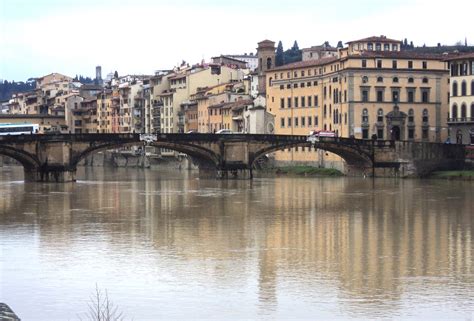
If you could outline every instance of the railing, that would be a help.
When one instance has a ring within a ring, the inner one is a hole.
[[[448,123],[463,123],[474,122],[474,117],[463,117],[459,118],[448,118]]]

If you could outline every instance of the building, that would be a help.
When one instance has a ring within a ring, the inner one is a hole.
[[[446,117],[448,110],[448,75],[447,65],[442,54],[417,53],[401,50],[401,42],[381,36],[367,38],[347,43],[347,48],[339,49],[338,55],[298,62],[274,68],[266,72],[267,92],[267,110],[275,115],[275,133],[280,134],[293,134],[308,135],[309,131],[315,129],[334,131],[337,136],[370,139],[374,137],[378,139],[410,140],[436,142],[444,141],[447,137],[447,128]],[[328,165],[322,158],[326,158],[326,152],[295,148],[290,150],[276,153],[276,160],[283,162],[306,162],[311,164]],[[330,155],[331,163],[340,167],[341,159]]]
[[[256,70],[258,66],[258,57],[252,53],[246,54],[248,53],[244,53],[243,55],[226,55],[224,56],[228,57],[239,60],[239,61],[243,61],[247,63],[246,68],[250,69],[252,71]]]
[[[465,53],[461,54],[453,55],[446,60],[449,62],[450,74],[450,103],[448,123],[450,133],[449,138],[451,142],[466,144],[474,144],[474,53]]]
[[[258,75],[258,94],[265,95],[267,86],[266,75],[267,71],[275,67],[275,42],[269,40],[265,40],[258,43],[257,51],[258,65],[257,71]]]
[[[239,60],[235,58],[227,56],[222,55],[220,56],[211,58],[213,64],[218,64],[230,67],[232,68],[247,69],[247,62],[245,61]]]
[[[225,83],[242,81],[245,73],[240,69],[232,68],[225,66],[214,64],[208,65],[197,65],[190,67],[184,65],[176,69],[172,72],[158,78],[156,77],[152,78],[153,88],[153,101],[161,101],[162,104],[160,114],[161,123],[160,128],[161,132],[166,133],[173,133],[184,132],[185,125],[184,118],[185,110],[183,110],[183,103],[191,100],[191,96],[195,95],[202,88],[217,86]]]
[[[330,46],[329,42],[326,41],[326,42],[319,46],[313,46],[309,48],[306,48],[302,49],[302,59],[303,61],[312,60],[316,60],[328,57],[337,57],[338,53],[338,52],[337,48]]]

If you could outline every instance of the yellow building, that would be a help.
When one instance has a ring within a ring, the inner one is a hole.
[[[465,53],[463,54],[453,55],[446,60],[450,63],[451,90],[450,91],[450,106],[448,123],[450,128],[450,141],[465,144],[474,144],[474,53]]]
[[[401,50],[401,42],[381,36],[367,38],[349,42],[346,48],[339,49],[337,56],[298,62],[274,68],[267,72],[267,110],[275,115],[276,134],[308,135],[312,129],[334,131],[337,136],[367,139],[407,140],[440,142],[447,138],[446,116],[448,111],[448,71],[442,55],[421,53]],[[327,152],[296,148],[287,151],[275,153],[277,162],[287,162],[296,161],[327,166],[330,161],[333,166],[340,165],[340,159],[333,157],[326,159]]]

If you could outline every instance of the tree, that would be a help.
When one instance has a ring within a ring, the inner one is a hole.
[[[118,79],[118,73],[116,70],[114,73],[114,78],[117,79]]]
[[[296,53],[299,52],[299,49],[297,41],[295,40],[292,49],[291,47],[292,52]]]
[[[118,310],[118,307],[113,304],[109,298],[107,290],[104,292],[100,290],[96,284],[95,294],[91,295],[90,300],[88,304],[88,311],[86,315],[86,320],[95,321],[119,321],[124,320],[123,313]],[[80,320],[83,319],[79,316]]]
[[[275,63],[276,66],[280,66],[284,64],[284,53],[283,46],[281,41],[279,41],[278,45],[276,50]]]
[[[338,41],[337,46],[337,48],[343,48],[343,44],[342,41]]]

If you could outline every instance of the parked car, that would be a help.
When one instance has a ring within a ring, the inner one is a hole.
[[[233,134],[233,132],[229,129],[223,129],[216,131],[216,134]]]

